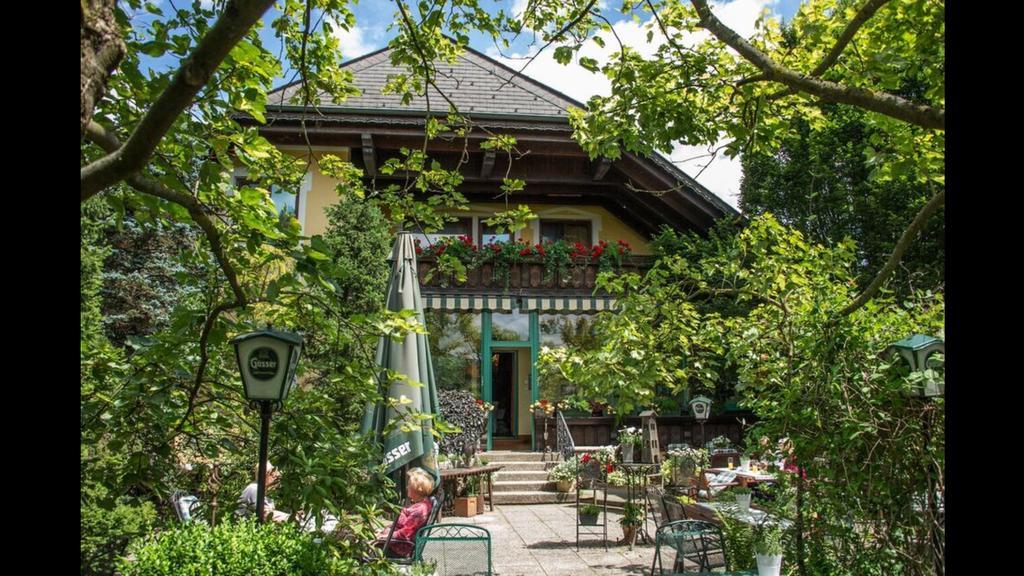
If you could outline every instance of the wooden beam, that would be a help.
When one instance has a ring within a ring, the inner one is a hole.
[[[480,177],[485,179],[489,178],[493,170],[496,155],[494,149],[489,149],[484,152],[483,160]]]
[[[371,134],[367,133],[361,133],[362,155],[364,166],[364,171],[367,176],[373,177],[377,176],[375,152]]]
[[[601,157],[598,162],[595,166],[592,178],[595,182],[596,181],[602,180],[607,173],[613,161],[605,157]]]

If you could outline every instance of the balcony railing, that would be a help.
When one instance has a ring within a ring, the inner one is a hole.
[[[500,270],[496,271],[493,264],[488,263],[476,268],[467,269],[466,278],[461,282],[451,274],[443,275],[436,272],[436,258],[431,256],[421,256],[418,260],[418,273],[421,286],[430,288],[432,292],[451,290],[468,291],[497,291],[530,289],[550,291],[567,291],[572,290],[592,292],[599,269],[596,263],[572,266],[563,274],[547,274],[543,263],[539,262],[514,263],[510,265],[507,276]],[[645,273],[653,264],[653,256],[629,256],[617,271],[626,272]]]

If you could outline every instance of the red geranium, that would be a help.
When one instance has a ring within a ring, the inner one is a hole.
[[[581,458],[581,462],[583,463],[587,463],[590,461],[591,457],[589,453],[584,453],[582,457]]]
[[[527,247],[520,250],[519,253],[520,256],[527,256],[531,255],[531,247]]]
[[[609,463],[606,467],[606,472],[611,473],[614,471],[614,467],[613,465]]]
[[[475,401],[477,405],[483,406],[483,400],[479,399],[476,399]]]
[[[423,249],[417,244],[415,247],[415,253],[418,255],[423,253]]]

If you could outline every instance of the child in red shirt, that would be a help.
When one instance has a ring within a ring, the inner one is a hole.
[[[434,484],[433,476],[421,468],[413,468],[407,472],[407,484],[406,491],[411,504],[402,510],[396,522],[388,548],[385,552],[387,556],[405,558],[412,555],[416,532],[426,524],[431,512],[431,502],[427,497],[433,492]],[[387,540],[390,528],[383,530],[377,534],[378,539],[375,543],[382,546]]]

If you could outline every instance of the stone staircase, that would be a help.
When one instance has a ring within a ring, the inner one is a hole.
[[[556,483],[547,479],[548,470],[562,459],[558,456],[550,453],[544,461],[544,454],[540,452],[500,451],[495,450],[481,454],[490,464],[504,466],[493,478],[494,500],[495,505],[516,504],[532,504],[565,502],[574,500],[576,493],[559,493],[556,489]]]

